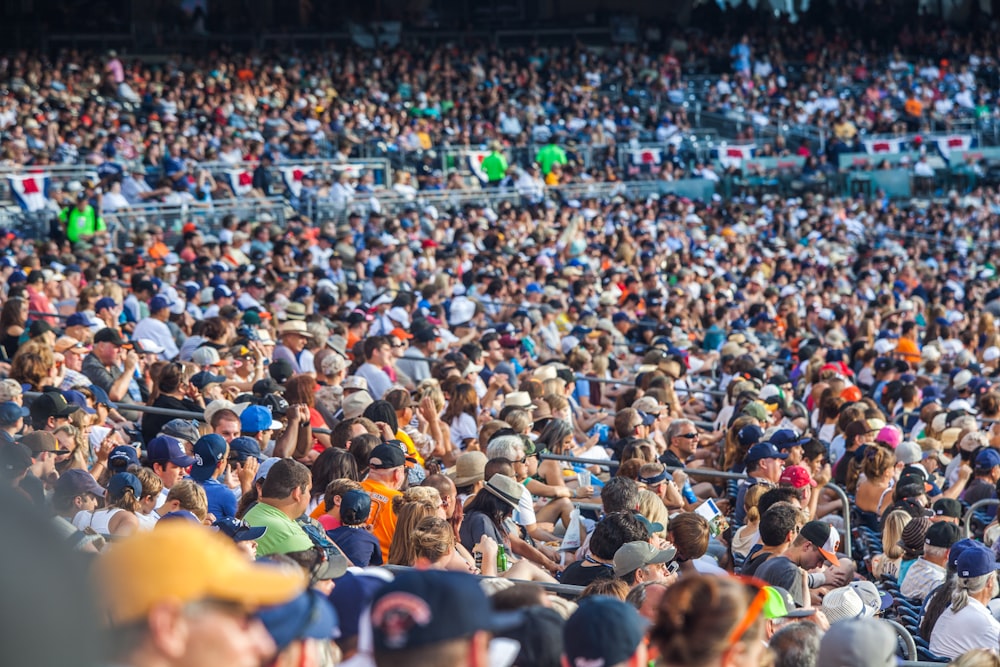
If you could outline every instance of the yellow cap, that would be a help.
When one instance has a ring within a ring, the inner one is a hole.
[[[307,583],[305,573],[298,568],[253,563],[231,540],[205,527],[180,519],[165,522],[149,532],[144,532],[115,543],[94,563],[98,589],[109,618],[115,625],[139,620],[160,602],[173,601],[183,604],[207,599],[241,603],[251,608],[273,605],[288,601],[303,591]]]

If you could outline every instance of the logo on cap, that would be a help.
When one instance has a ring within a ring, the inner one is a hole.
[[[375,603],[372,609],[371,615],[373,626],[377,627],[383,636],[385,645],[392,649],[404,648],[408,643],[410,632],[417,626],[426,626],[431,622],[432,616],[430,607],[424,600],[412,594],[403,592],[394,592],[386,595]]]

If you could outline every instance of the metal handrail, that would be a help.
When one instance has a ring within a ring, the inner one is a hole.
[[[918,656],[916,644],[910,632],[903,626],[897,622],[889,619],[881,619],[893,627],[893,629],[902,640],[905,646],[907,654],[905,657],[909,660],[916,660]]]
[[[117,410],[136,412],[147,414],[152,414],[196,421],[205,423],[204,412],[179,410],[164,408],[142,404],[119,403],[111,402],[111,407]],[[315,427],[311,430],[315,433],[330,435],[333,430],[326,428],[319,428]],[[43,392],[27,391],[23,395],[29,398],[38,398]]]
[[[844,534],[841,541],[841,549],[847,557],[853,559],[853,552],[851,540],[851,522],[850,518],[851,504],[845,490],[833,483],[829,483],[824,486],[838,495],[842,501],[842,516],[844,523]],[[666,466],[666,470],[673,472],[679,470],[691,476],[743,481],[751,478],[746,474],[700,468],[680,468],[673,466]],[[582,459],[569,456],[544,453],[539,455],[539,459],[544,459],[570,462],[588,466],[592,465],[610,469],[620,466],[620,462],[611,460]],[[996,503],[1000,501],[994,500],[991,502]]]
[[[962,519],[966,537],[971,534],[971,521],[977,509],[981,507],[1000,505],[1000,499],[990,498],[986,498],[975,502],[971,505],[964,515]]]

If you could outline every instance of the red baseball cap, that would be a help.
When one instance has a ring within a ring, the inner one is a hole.
[[[812,477],[810,473],[805,467],[798,465],[793,465],[784,468],[779,480],[779,484],[789,485],[797,489],[803,488],[807,486],[816,487],[817,483]]]

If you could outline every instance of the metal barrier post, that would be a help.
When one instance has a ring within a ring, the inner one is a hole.
[[[850,501],[844,489],[833,483],[828,483],[824,487],[832,490],[842,499],[843,511],[844,529],[845,535],[841,545],[844,552],[848,557],[853,559],[852,548],[850,512],[851,506]]]

